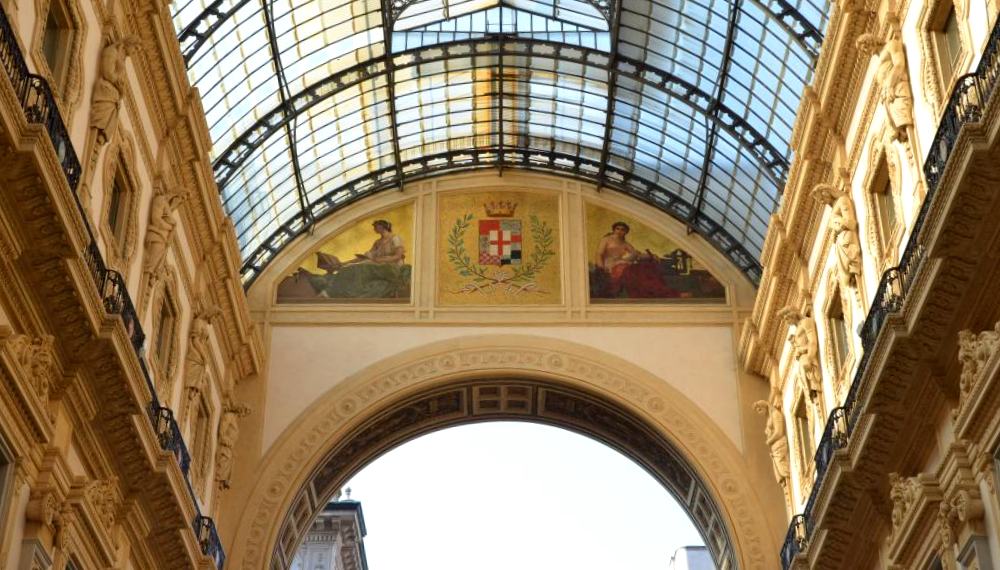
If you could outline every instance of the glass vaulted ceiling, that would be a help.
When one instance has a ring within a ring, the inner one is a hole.
[[[677,217],[720,249],[755,283],[760,277],[759,259],[769,214],[775,209],[789,164],[789,141],[798,101],[814,67],[828,8],[827,0],[178,0],[173,17],[191,79],[201,93],[213,143],[214,169],[226,210],[234,222],[244,262],[243,279],[247,286],[282,248],[320,218],[361,197],[400,185],[402,181],[449,171],[488,168],[525,168],[569,174],[633,195]]]

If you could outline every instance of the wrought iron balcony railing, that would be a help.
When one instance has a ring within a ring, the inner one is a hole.
[[[941,120],[923,168],[927,191],[898,265],[887,270],[882,276],[871,307],[860,330],[862,354],[843,406],[832,411],[815,456],[816,479],[803,512],[792,519],[781,554],[783,569],[788,570],[796,554],[807,546],[814,527],[812,510],[835,450],[846,447],[862,410],[857,400],[873,349],[889,315],[901,310],[926,254],[922,233],[928,212],[947,166],[962,126],[982,120],[984,108],[995,90],[1000,76],[1000,19],[994,26],[984,52],[975,72],[962,76],[957,82]]]
[[[195,529],[195,533],[201,546],[202,552],[213,559],[217,568],[223,568],[226,557],[221,544],[214,521],[211,518],[203,516],[199,512],[193,523]]]
[[[805,519],[803,515],[799,514],[792,517],[783,545],[780,556],[783,568],[788,569],[797,554],[804,548],[806,538]]]
[[[0,63],[5,69],[24,112],[28,123],[41,124],[45,127],[71,189],[75,191],[82,171],[81,165],[70,140],[68,132],[57,107],[54,96],[44,77],[30,73],[19,47],[13,30],[5,12],[0,10],[0,59]]]
[[[142,352],[146,338],[122,274],[106,266],[83,207],[76,192],[80,179],[82,168],[50,88],[45,78],[30,73],[6,13],[0,5],[0,62],[14,90],[27,122],[44,126],[76,203],[89,237],[89,243],[82,254],[83,260],[90,273],[105,311],[121,318],[150,393],[148,412],[150,421],[161,447],[174,455],[185,479],[187,488],[197,514],[192,522],[192,528],[199,541],[203,554],[210,556],[221,570],[225,561],[225,554],[214,523],[211,518],[202,515],[198,500],[190,482],[190,455],[172,411],[161,405]]]

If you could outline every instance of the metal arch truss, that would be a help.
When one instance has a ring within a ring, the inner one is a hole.
[[[605,186],[632,196],[671,215],[687,224],[719,250],[757,286],[761,277],[762,268],[755,256],[719,224],[670,191],[633,173],[608,165],[605,170]],[[247,258],[241,269],[243,288],[248,289],[265,268],[289,243],[308,231],[313,223],[364,197],[398,186],[401,181],[397,179],[395,165],[368,174],[330,192],[310,205],[309,210],[299,212],[274,232]],[[503,159],[505,167],[555,173],[598,184],[599,163],[594,160],[555,151],[513,147],[504,148]],[[499,147],[486,147],[428,155],[404,162],[402,166],[407,180],[416,180],[456,172],[495,168],[500,160]]]
[[[736,112],[726,106],[717,98],[697,86],[670,73],[620,54],[614,59],[614,70],[607,69],[612,63],[609,53],[561,43],[521,38],[509,38],[501,43],[495,35],[486,38],[441,44],[398,53],[394,55],[396,69],[462,57],[520,55],[579,63],[608,71],[610,76],[620,75],[657,89],[687,104],[710,118],[713,124],[727,131],[760,162],[763,169],[780,189],[783,185],[789,165],[785,156]],[[344,89],[386,73],[386,62],[380,60],[357,65],[318,82],[288,99],[287,106],[291,113],[282,108],[274,108],[243,133],[214,161],[213,168],[220,188],[225,188],[233,176],[252,153],[294,117]],[[481,46],[496,46],[492,51],[483,50]]]
[[[222,9],[227,0],[215,0],[200,13],[177,34],[185,64],[189,64],[198,52],[224,24],[252,0],[239,0],[226,9]],[[804,16],[796,7],[786,0],[752,0],[759,6],[805,50],[816,62],[823,38],[821,31]],[[603,14],[611,24],[614,12],[620,9],[622,0],[587,0]],[[391,21],[394,22],[405,8],[420,0],[392,0],[388,3],[391,7]]]
[[[240,0],[224,11],[222,7],[226,0],[215,0],[207,7],[178,34],[178,38],[185,63],[190,64],[197,52],[210,40],[212,35],[230,18],[251,1],[249,0]]]
[[[820,49],[823,39],[823,35],[818,28],[802,15],[795,6],[786,0],[752,0],[778,22],[780,26],[794,38],[812,58],[814,63],[818,58]]]
[[[394,23],[405,10],[410,6],[426,0],[390,0],[391,13],[390,14],[392,23]],[[611,20],[612,0],[583,0],[590,4],[604,16],[606,20]],[[503,0],[500,0],[497,5],[504,6],[508,4]]]

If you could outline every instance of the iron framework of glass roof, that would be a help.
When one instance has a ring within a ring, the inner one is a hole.
[[[632,195],[680,219],[724,253],[755,284],[761,275],[759,257],[769,216],[776,207],[789,165],[791,129],[802,90],[811,78],[830,4],[825,0],[179,0],[173,16],[191,80],[201,93],[213,143],[213,164],[224,207],[233,220],[243,259],[242,278],[247,287],[282,249],[321,218],[358,199],[414,179],[460,170],[521,168],[566,174]]]

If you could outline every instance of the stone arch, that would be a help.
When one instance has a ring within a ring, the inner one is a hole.
[[[441,341],[396,355],[371,366],[328,390],[289,426],[250,473],[256,473],[256,480],[244,488],[243,496],[230,498],[243,507],[229,548],[231,568],[260,570],[282,568],[284,552],[291,557],[304,529],[340,483],[371,459],[412,437],[458,423],[516,417],[553,424],[592,436],[635,459],[676,495],[710,545],[734,568],[755,569],[776,568],[781,529],[772,528],[754,480],[740,454],[709,416],[669,383],[615,356],[573,343],[528,335],[487,335],[458,341]],[[609,414],[632,428],[617,433],[591,416]],[[552,407],[558,401],[558,409],[590,410],[590,426],[577,414],[563,412],[561,418]],[[671,461],[655,458],[650,450],[670,450]],[[686,495],[680,492],[683,473],[691,476]],[[491,393],[495,410],[482,408]]]

